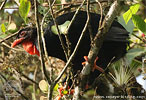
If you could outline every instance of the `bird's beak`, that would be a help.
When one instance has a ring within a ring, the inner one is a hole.
[[[12,48],[16,46],[17,45],[21,44],[24,39],[25,38],[21,38],[17,39],[13,42],[11,46]]]

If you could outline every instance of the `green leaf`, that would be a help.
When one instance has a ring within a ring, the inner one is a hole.
[[[142,18],[140,16],[136,15],[132,15],[132,20],[135,26],[141,31],[145,34],[146,34],[146,24]]]
[[[28,13],[29,13],[31,6],[31,5],[30,1],[26,0],[20,0],[19,12],[21,16],[25,22],[26,23]]]
[[[61,33],[62,34],[66,34],[67,29],[69,24],[70,24],[70,21],[66,21],[64,24],[60,25],[58,25],[59,30]],[[51,30],[54,34],[58,35],[57,28],[54,24],[52,27],[51,25]]]
[[[137,14],[135,13],[139,10],[140,4],[135,4],[129,7],[131,8],[126,12],[123,14],[123,17],[126,23],[126,25],[131,18],[133,13],[134,14]]]
[[[56,84],[54,88],[54,91],[57,91],[58,90],[59,84]]]
[[[141,55],[141,54],[146,52],[146,49],[142,48],[135,48],[128,50],[128,53],[126,55],[126,56],[128,59],[128,63],[131,64],[132,60],[136,57],[140,55]]]
[[[129,32],[132,33],[134,28],[134,25],[131,19],[129,20],[127,24],[125,22],[123,18],[123,16],[119,16],[118,18],[118,22]]]
[[[57,28],[54,24],[52,27],[51,25],[51,30],[54,34],[58,35]],[[59,27],[59,26],[58,25],[58,27]]]
[[[1,29],[4,34],[6,32],[6,28],[4,24],[1,24]]]
[[[60,29],[62,34],[66,34],[67,29],[69,24],[70,24],[70,21],[66,21],[65,23],[60,26]]]
[[[63,90],[62,92],[65,96],[68,92],[67,90]]]

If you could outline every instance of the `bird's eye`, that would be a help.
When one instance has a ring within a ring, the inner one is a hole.
[[[26,31],[22,31],[20,35],[20,37],[24,37],[26,35]]]

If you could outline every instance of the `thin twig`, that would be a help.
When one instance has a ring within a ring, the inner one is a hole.
[[[86,30],[88,27],[90,19],[90,15],[89,10],[90,2],[91,1],[87,0],[87,18],[86,23],[83,30],[82,31],[81,35],[78,41],[79,43],[81,41],[80,38],[82,39],[83,35],[85,34]],[[75,92],[73,98],[73,100],[80,100],[80,94],[81,88],[78,87],[80,86],[75,86]],[[82,37],[81,38],[81,36],[82,36]],[[80,80],[79,79],[79,81],[80,81]]]
[[[50,0],[48,0],[48,3],[50,8],[50,12],[53,19],[53,21],[57,29],[58,34],[61,44],[62,47],[66,57],[67,60],[68,58],[66,47],[63,41],[59,28],[57,22],[56,24],[56,20],[54,16],[53,8],[52,8]]]
[[[63,11],[76,7],[80,6],[82,4],[80,3],[74,4],[74,3],[60,4],[56,4],[53,2],[51,6],[59,6],[66,5],[66,7],[63,7],[65,8],[58,10],[60,11],[58,11],[53,14],[58,14],[62,12]],[[20,9],[17,7],[11,7],[9,8],[5,7],[2,9]],[[104,3],[108,1],[106,0],[102,1],[104,0],[98,2],[101,2],[99,3]],[[90,4],[96,4],[97,2],[93,1],[95,2],[91,2]],[[42,6],[44,5],[42,5],[40,6],[47,7],[49,6],[47,5]],[[86,3],[83,4],[86,5]]]
[[[45,56],[47,59],[48,64],[51,66],[51,71],[49,77],[50,75],[50,80],[53,81],[53,67],[50,61],[47,50],[45,40],[43,34],[44,36],[43,32],[44,34],[43,27],[43,26],[45,19],[50,11],[48,9],[48,11],[44,16],[41,23],[41,31],[42,39],[44,50]],[[52,3],[52,5],[53,5],[53,4]]]
[[[36,85],[37,84],[33,83],[33,96],[34,98],[32,99],[37,100],[36,97]],[[34,72],[34,76],[33,81],[35,82],[36,81],[36,77],[38,69],[38,67],[37,65]]]
[[[70,41],[69,41],[68,32],[69,32],[69,30],[73,22],[73,23],[80,9],[81,9],[82,6],[84,5],[85,2],[82,2],[82,4],[78,8],[76,11],[72,19],[71,19],[70,23],[69,23],[68,28],[65,30],[66,33],[65,33],[66,35],[65,34],[66,42],[67,42],[67,46],[68,46],[68,52],[67,53],[68,53],[68,58],[69,58],[70,55],[72,54],[70,54],[71,52],[70,52],[70,45],[71,45]],[[68,59],[67,60],[68,60]]]
[[[27,76],[25,74],[21,73],[20,73],[22,77],[23,77],[29,81],[37,85],[38,87],[38,83]]]
[[[2,42],[2,46],[3,45],[11,49],[18,51],[25,51],[23,49],[19,49],[13,48],[6,43],[4,42]]]
[[[88,25],[88,28],[90,37],[91,45],[93,44],[93,34],[91,24],[90,22]],[[90,6],[90,1],[87,1],[87,13],[88,15],[86,16],[89,16],[89,21],[90,19],[90,13],[89,15],[90,9],[89,10]]]
[[[8,1],[6,0],[1,4],[0,8],[0,12],[2,10],[6,3]]]
[[[68,67],[73,59],[77,51],[80,44],[82,38],[85,33],[86,29],[88,25],[89,19],[87,19],[87,21],[81,34],[78,42],[77,43],[75,48],[73,52],[69,58],[65,66],[61,72],[58,76],[54,81],[55,82],[51,84],[49,88],[48,94],[49,100],[52,100],[52,95],[53,89],[54,87],[61,78]],[[76,10],[79,10],[75,12],[77,13],[83,5],[86,0],[84,0],[78,9]]]
[[[6,43],[3,41],[5,41],[17,35],[19,31],[18,31],[14,33],[9,35],[5,38],[0,40],[0,43],[5,46],[11,49],[18,51],[24,51],[24,50],[13,48]]]
[[[140,40],[144,43],[146,43],[146,40],[143,39],[133,33],[131,34]]]
[[[65,45],[61,36],[61,35],[57,22],[56,24],[56,19],[55,19],[53,11],[50,0],[48,0],[48,3],[50,8],[50,12],[53,19],[53,21],[57,29],[58,34],[61,44],[62,47],[66,57],[67,60],[68,58],[67,51]],[[49,100],[52,100],[53,89],[56,84],[55,82],[55,84],[54,83],[50,84],[50,86],[48,92],[48,96]]]
[[[104,74],[106,78],[108,74],[109,73],[106,73],[109,68],[114,60],[115,58],[114,56],[110,61],[107,66],[104,70],[104,72],[99,75],[95,80],[92,85],[92,87],[93,89],[96,85],[97,87],[97,81],[98,83],[97,79],[98,81],[103,75]]]
[[[18,31],[14,33],[9,35],[5,38],[1,40],[0,39],[0,43],[4,42],[4,41],[9,39],[17,35],[19,31]]]
[[[82,38],[84,34],[87,27],[87,23],[88,25],[87,21],[86,23],[82,32],[79,39],[73,52],[69,58],[69,59],[66,64],[65,66],[59,75],[55,80],[55,83],[57,83],[60,79],[64,73],[70,63],[73,59],[75,55],[80,44]],[[84,0],[82,4],[83,5],[86,0]],[[89,19],[87,19],[88,22]],[[79,9],[78,8],[78,10],[79,10]]]
[[[20,71],[17,71],[21,76],[22,77],[26,79],[32,83],[36,84],[38,87],[38,83],[35,81],[34,81],[26,75]],[[15,74],[13,73],[12,73],[10,74]],[[14,68],[13,70],[15,70]]]
[[[120,0],[116,0],[111,6],[111,8],[110,8],[108,13],[105,17],[101,27],[103,28],[98,29],[98,32],[95,37],[94,42],[94,46],[93,44],[89,52],[88,57],[88,62],[83,68],[81,75],[82,76],[81,79],[80,87],[82,90],[84,86],[81,86],[84,84],[85,86],[85,83],[88,78],[87,78],[89,75],[91,71],[92,67],[94,63],[94,61],[96,58],[102,44],[105,36],[107,33],[107,32],[111,25],[114,19],[120,11],[121,3],[121,1]]]
[[[103,12],[101,3],[97,0],[96,1],[98,4],[100,8],[100,15],[101,15],[99,23],[99,30],[101,28],[102,22]]]
[[[21,85],[23,84],[22,79],[20,74],[15,68],[11,68],[12,72],[11,72],[16,80],[18,80],[20,84],[20,85],[22,91],[23,86]]]
[[[41,36],[41,31],[39,22],[38,13],[38,5],[36,1],[37,0],[34,0],[35,10],[35,17],[37,30],[38,42],[39,51],[40,55],[40,59],[41,63],[42,73],[44,75],[44,79],[45,77],[46,79],[50,85],[51,83],[51,81],[48,76],[47,73],[44,60],[43,55],[43,54],[42,50],[43,46],[41,42],[42,41]]]
[[[97,86],[94,90],[94,94],[92,100],[95,100],[95,98],[94,98],[96,94],[97,88]]]
[[[54,0],[51,5],[53,7],[56,1],[57,0]]]
[[[72,8],[73,8],[77,7],[81,5],[81,3],[76,4],[72,3],[68,4],[64,4],[69,6],[66,6],[58,11],[57,10],[54,14],[58,15],[60,13],[64,11],[66,11]],[[90,2],[90,6],[92,4],[96,4],[98,2],[93,1],[95,2]],[[99,1],[100,3],[104,3],[108,1],[106,0],[104,1]],[[61,5],[59,4],[55,4],[54,6]],[[87,3],[84,3],[84,5],[87,5]]]
[[[76,17],[78,13],[81,8],[85,3],[86,2],[81,2],[83,3],[79,6],[74,15],[68,26],[68,28],[64,31],[66,32],[65,35],[66,40],[68,48],[68,57],[71,55],[70,52],[71,54],[70,50],[70,46],[71,44],[69,40],[68,33],[70,28]]]
[[[54,4],[54,6],[63,6],[61,5],[67,6],[72,5],[74,7],[79,6],[83,3],[81,2],[77,2],[75,3],[71,3],[59,4]],[[106,0],[101,0],[103,1],[99,1],[99,2],[104,3],[109,1]],[[89,3],[91,4],[96,4],[97,2],[93,1],[91,2]],[[86,2],[83,4],[86,5],[88,3]]]
[[[11,85],[11,83],[10,85],[9,82],[8,81],[4,75],[0,73],[1,78],[3,78],[7,83],[7,85],[8,83],[10,87],[13,89],[14,89],[14,91],[21,95],[25,100],[29,100],[24,94],[19,91],[14,87]]]

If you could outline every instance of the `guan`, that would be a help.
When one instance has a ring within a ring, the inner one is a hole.
[[[98,67],[99,65],[104,70],[114,57],[114,61],[118,60],[126,54],[126,49],[129,42],[128,43],[129,34],[123,27],[123,26],[116,21],[113,21],[113,22],[106,36],[98,54],[98,59],[96,63]],[[77,71],[82,69],[82,62],[84,62],[84,56],[87,56],[89,51],[91,47],[91,37],[90,39],[91,33],[93,37],[94,37],[98,31],[98,29],[100,18],[100,14],[90,13],[90,19],[89,23],[91,27],[90,29],[92,32],[92,34],[87,27],[86,32],[82,39],[77,52],[72,61],[73,72],[74,70],[75,74]],[[37,29],[33,27],[28,27],[23,29],[18,32],[17,39],[13,42],[12,47],[14,47],[19,44],[22,44],[23,47],[26,51],[27,52],[32,55],[36,55],[35,54],[39,56],[39,50],[37,49],[38,45],[37,34]],[[48,25],[49,26],[44,29],[44,35],[46,46],[47,51],[49,56],[55,57],[60,59],[66,62],[67,61],[58,35],[54,32],[53,33],[52,28],[54,25],[54,21],[50,21]],[[87,17],[87,12],[83,11],[80,11],[76,16],[76,17],[71,26],[68,32],[68,38],[71,44],[70,48],[71,52],[72,53],[76,45],[84,27],[86,23]],[[70,12],[65,14],[64,14],[56,18],[56,22],[59,26],[63,24],[67,21],[71,21],[73,17],[75,12]],[[91,82],[98,76],[101,72],[97,70],[93,70],[95,71],[91,73],[91,77],[93,77],[94,78],[90,78]],[[64,34],[61,34],[64,43],[66,46],[66,39]]]

